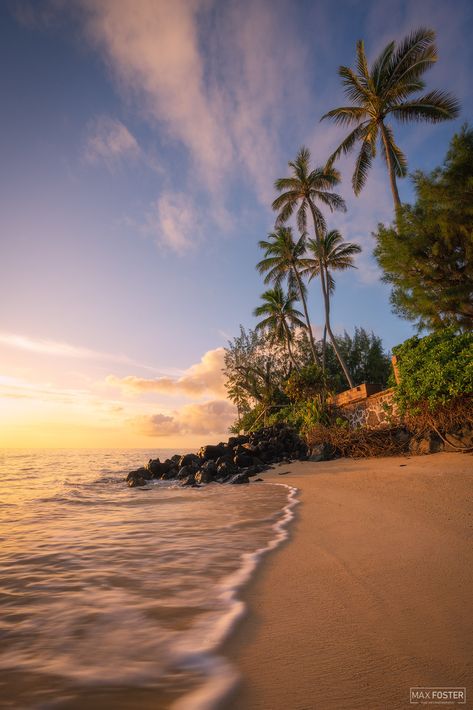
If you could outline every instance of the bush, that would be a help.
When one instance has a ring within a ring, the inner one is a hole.
[[[416,413],[422,404],[432,411],[439,405],[444,405],[455,398],[473,394],[473,333],[456,334],[454,328],[447,328],[422,338],[414,337],[392,349],[399,361],[400,383],[396,391],[395,397],[402,413]]]

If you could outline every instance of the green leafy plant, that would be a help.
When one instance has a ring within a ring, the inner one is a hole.
[[[401,381],[396,390],[395,398],[400,407],[401,413],[415,413],[421,403],[426,403],[429,409],[433,410],[436,406],[445,404],[457,397],[473,394],[473,333],[468,332],[457,335],[454,328],[447,328],[422,338],[415,336],[392,350],[398,359]]]

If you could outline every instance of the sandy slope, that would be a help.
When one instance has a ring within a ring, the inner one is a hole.
[[[467,686],[467,707],[473,707],[473,455],[439,454],[433,456],[292,464],[280,467],[263,477],[299,487],[301,501],[291,528],[291,539],[265,560],[255,579],[244,594],[250,611],[226,649],[242,671],[245,680],[234,698],[224,705],[230,710],[298,710],[318,708],[322,710],[373,710],[409,707],[409,686]],[[290,470],[290,475],[279,476],[277,472]]]

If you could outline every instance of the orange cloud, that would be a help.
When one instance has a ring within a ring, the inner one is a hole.
[[[132,426],[138,433],[148,436],[163,437],[171,435],[224,435],[228,433],[228,429],[235,419],[236,413],[235,407],[229,402],[224,400],[214,400],[204,403],[187,405],[170,415],[159,413],[137,417],[132,420]]]
[[[138,393],[152,392],[166,394],[183,394],[190,397],[202,396],[208,393],[225,399],[226,393],[224,385],[225,380],[222,372],[224,365],[224,348],[219,348],[206,352],[199,363],[193,365],[180,377],[176,379],[165,377],[150,379],[128,376],[120,378],[110,374],[105,380],[109,385],[121,387],[123,390]]]

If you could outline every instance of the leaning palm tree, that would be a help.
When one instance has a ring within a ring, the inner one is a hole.
[[[295,293],[291,290],[286,294],[280,285],[276,285],[275,287],[264,292],[261,296],[262,303],[258,307],[254,309],[253,315],[257,317],[264,317],[256,326],[256,330],[268,330],[273,341],[284,342],[286,345],[290,359],[297,371],[300,369],[292,351],[291,343],[293,342],[293,331],[295,327],[300,327],[305,329],[306,325],[302,319],[304,315],[295,308],[295,304],[298,299]]]
[[[320,119],[331,118],[337,125],[354,127],[327,161],[330,166],[341,154],[348,154],[356,144],[361,144],[352,179],[353,190],[357,196],[365,184],[372,161],[376,154],[378,137],[389,175],[395,210],[401,206],[396,180],[407,175],[407,162],[406,157],[394,140],[393,130],[386,120],[390,116],[401,122],[420,121],[435,123],[455,118],[459,113],[459,102],[448,92],[436,90],[420,95],[415,95],[424,90],[425,84],[421,77],[437,60],[437,51],[435,43],[435,33],[430,29],[420,28],[411,33],[400,43],[390,42],[369,68],[365,53],[363,41],[358,41],[356,50],[357,58],[355,69],[340,65],[338,72],[344,86],[344,91],[352,104],[333,109]]]
[[[318,243],[326,228],[325,219],[317,203],[320,202],[332,211],[339,210],[346,210],[345,202],[339,195],[331,191],[340,181],[340,174],[331,166],[320,167],[310,170],[310,151],[302,146],[294,162],[288,162],[292,173],[290,177],[278,179],[275,183],[275,188],[281,193],[273,202],[271,207],[279,213],[275,224],[284,224],[296,211],[297,223],[300,230],[304,235],[307,227],[307,212],[311,212],[316,240]],[[333,347],[350,387],[354,386],[350,373],[331,329],[329,315],[329,291],[324,268],[320,270],[321,285],[325,309],[325,320],[327,331],[331,340]]]
[[[281,285],[282,281],[287,279],[290,291],[297,289],[303,306],[310,345],[314,363],[318,365],[318,361],[307,305],[306,288],[300,275],[300,270],[305,252],[306,235],[304,234],[296,241],[294,241],[292,229],[288,227],[278,227],[274,232],[269,234],[267,240],[260,240],[259,247],[265,251],[265,256],[257,265],[258,272],[265,275],[265,283],[273,283],[277,286]]]
[[[320,275],[321,268],[325,271],[328,294],[328,320],[330,323],[330,296],[335,290],[335,281],[331,272],[346,270],[350,268],[356,268],[353,262],[354,255],[361,252],[361,247],[355,243],[345,242],[342,236],[338,230],[332,230],[321,235],[320,240],[310,239],[307,243],[307,249],[310,255],[304,261],[305,266],[302,271],[302,275],[310,280]],[[325,359],[327,327],[324,327],[322,358],[323,369],[325,367]]]

